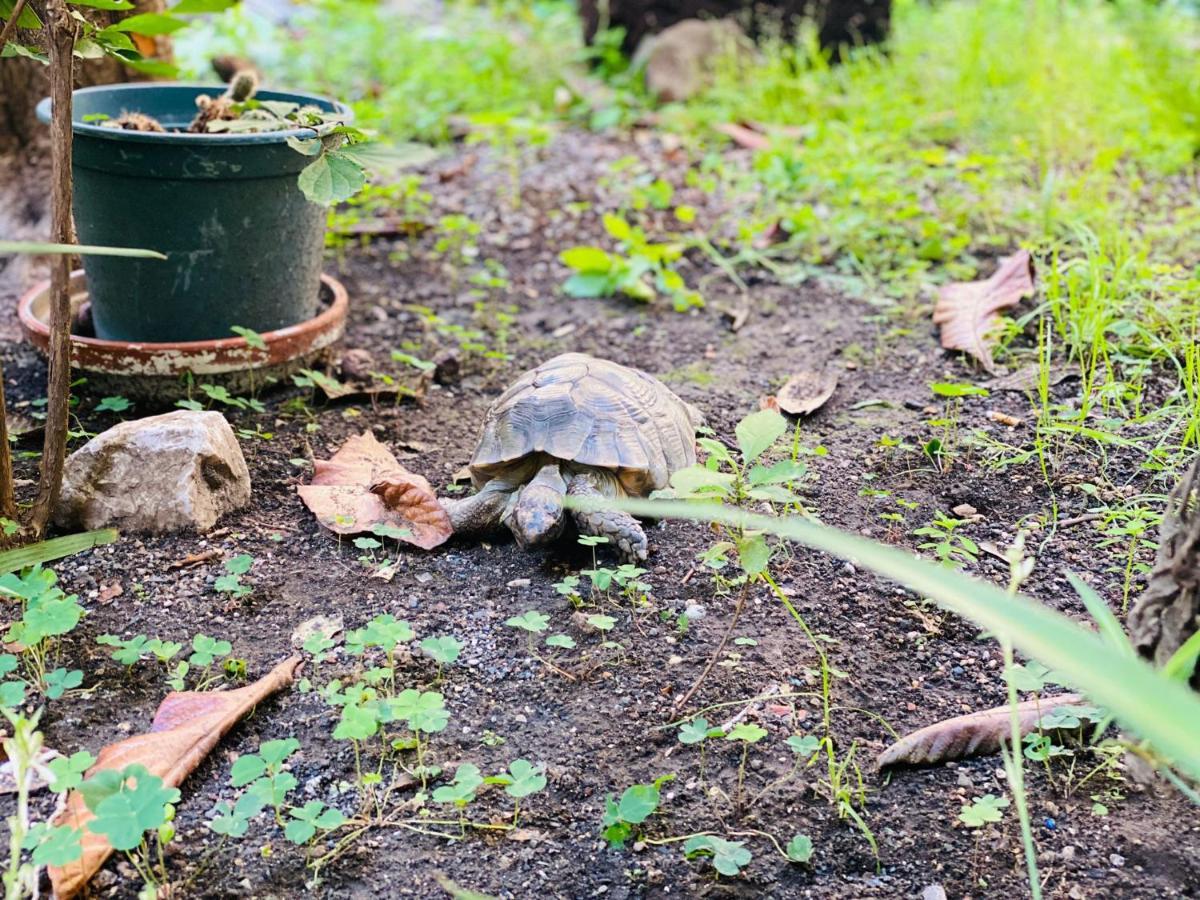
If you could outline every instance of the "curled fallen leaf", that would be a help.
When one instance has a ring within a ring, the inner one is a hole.
[[[390,526],[403,532],[401,539],[428,550],[442,543],[453,533],[449,518],[426,479],[405,469],[370,431],[358,436],[349,438],[330,460],[315,460],[312,482],[297,489],[301,499],[324,527],[339,534],[351,534],[370,531],[377,526]]]
[[[838,380],[836,374],[828,372],[805,371],[793,375],[786,383],[776,396],[777,408],[785,413],[796,415],[807,415],[822,407],[832,395],[837,386]]]
[[[996,752],[1011,733],[1010,707],[1006,705],[941,721],[906,735],[885,749],[876,759],[880,768],[898,764],[927,765]],[[1020,732],[1023,736],[1033,731],[1041,718],[1056,709],[1082,704],[1083,698],[1076,694],[1068,694],[1021,702],[1017,707]]]
[[[950,283],[940,289],[932,320],[939,326],[942,348],[965,352],[980,362],[988,372],[994,373],[996,368],[991,351],[994,341],[990,334],[1000,320],[999,311],[1015,305],[1034,291],[1032,259],[1027,251],[1023,250],[1001,260],[996,272],[984,281]]]
[[[96,762],[86,775],[90,778],[102,770],[120,771],[131,765],[140,764],[170,787],[177,787],[215,747],[222,737],[243,717],[269,696],[291,685],[301,657],[294,656],[276,665],[266,676],[246,687],[231,691],[171,692],[160,704],[149,732],[109,745],[100,751]],[[104,835],[84,830],[81,859],[62,867],[48,869],[56,900],[67,900],[78,895],[113,851]],[[54,819],[54,824],[81,829],[94,817],[78,790],[67,795],[65,807]]]
[[[1019,426],[1023,423],[1021,419],[1010,414],[995,410],[990,410],[987,415],[990,420],[1009,427],[1014,428]]]
[[[342,615],[338,614],[333,616],[318,615],[303,622],[292,632],[291,639],[292,646],[298,649],[302,647],[308,639],[318,634],[332,640],[342,633],[344,626],[344,620]]]

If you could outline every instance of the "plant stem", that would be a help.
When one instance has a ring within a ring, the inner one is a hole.
[[[751,580],[747,577],[728,626],[722,636],[718,646],[710,658],[700,675],[682,698],[672,705],[672,719],[683,708],[697,691],[715,666],[726,646],[731,635],[735,628],[748,596]]]
[[[8,436],[3,371],[3,367],[0,363],[0,516],[12,520],[16,519],[16,510],[11,452]],[[0,532],[0,548],[8,542]],[[4,46],[4,41],[0,39],[0,47]]]
[[[71,256],[55,255],[51,269],[49,364],[47,395],[47,414],[38,493],[30,514],[30,530],[35,540],[43,533],[57,503],[61,487],[69,423],[70,369],[70,313],[69,284]],[[52,178],[51,194],[52,242],[75,243],[72,221],[72,128],[73,53],[78,26],[64,0],[46,0],[46,26],[52,106],[51,139]]]

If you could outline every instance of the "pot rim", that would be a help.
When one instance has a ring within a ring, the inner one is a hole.
[[[77,120],[73,108],[72,125],[73,134],[120,142],[188,145],[240,146],[264,144],[268,145],[285,143],[289,138],[309,139],[318,136],[315,128],[307,127],[257,133],[232,134],[228,133],[200,134],[185,132],[144,132],[110,128]],[[175,90],[179,89],[220,94],[225,90],[226,85],[214,85],[197,82],[133,82],[124,84],[103,85],[74,89],[73,97],[91,94],[157,89]],[[320,95],[296,91],[261,90],[259,94],[298,97],[327,104],[342,117],[342,124],[351,124],[355,118],[353,110],[342,102]],[[45,97],[36,105],[36,115],[41,123],[51,122],[51,97]]]
[[[212,354],[224,356],[240,354],[266,359],[273,356],[271,349],[287,347],[299,341],[322,333],[334,327],[337,321],[345,319],[348,308],[348,294],[341,282],[322,272],[321,282],[333,295],[328,307],[313,317],[298,323],[268,332],[263,332],[260,336],[268,349],[264,351],[250,346],[246,338],[240,336],[184,342],[152,342],[109,340],[71,334],[69,343],[77,350],[85,350],[94,355],[134,355],[140,357],[163,355],[182,357],[206,356]],[[18,314],[21,325],[31,343],[43,350],[48,346],[49,326],[33,314],[33,302],[49,288],[49,281],[40,281],[23,294],[18,303]],[[70,289],[75,290],[86,284],[84,270],[74,270],[70,276]]]

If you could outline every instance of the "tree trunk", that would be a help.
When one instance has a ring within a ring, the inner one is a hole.
[[[732,17],[738,20],[752,37],[778,32],[789,38],[794,35],[796,18],[808,18],[816,21],[820,46],[836,55],[842,47],[880,42],[886,39],[890,24],[891,0],[578,0],[586,44],[591,44],[599,30],[620,26],[625,32],[622,48],[628,55],[633,53],[644,36],[657,33],[683,19]]]
[[[1200,461],[1191,466],[1170,495],[1160,528],[1157,558],[1146,587],[1128,616],[1128,629],[1132,641],[1141,656],[1159,667],[1165,665],[1175,652],[1200,629]],[[1191,675],[1191,685],[1200,691],[1200,665]]]
[[[38,493],[30,513],[29,529],[35,540],[40,538],[49,522],[59,497],[69,424],[70,368],[70,313],[69,282],[72,256],[61,254],[53,257],[51,268],[49,363],[46,422]],[[74,240],[72,216],[72,94],[74,86],[74,49],[77,27],[64,0],[47,0],[45,17],[49,48],[49,65],[53,115],[50,130],[51,182],[50,203],[52,225],[51,242],[71,244]]]

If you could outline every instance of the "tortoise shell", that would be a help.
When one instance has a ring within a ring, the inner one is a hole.
[[[500,474],[511,473],[544,455],[570,463],[612,470],[628,495],[643,496],[667,486],[672,473],[695,463],[695,428],[703,421],[700,413],[647,373],[580,353],[567,353],[553,358],[521,376],[488,409],[470,469],[477,488]]]

